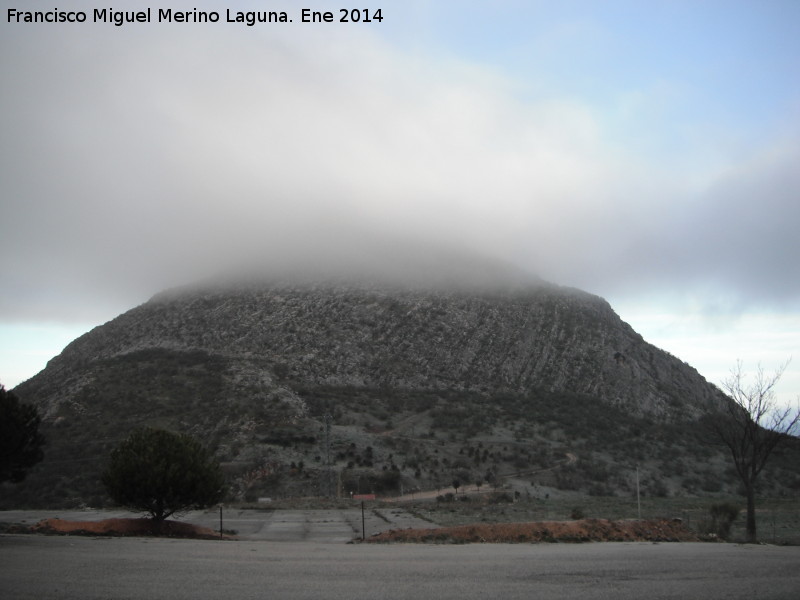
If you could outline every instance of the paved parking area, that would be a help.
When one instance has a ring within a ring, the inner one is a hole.
[[[294,542],[311,541],[323,543],[345,543],[362,536],[362,512],[359,506],[349,509],[309,510],[267,510],[222,508],[222,528],[227,531],[235,531],[239,539],[283,542]],[[75,521],[93,521],[111,518],[136,518],[142,514],[124,511],[88,510],[50,510],[46,511],[0,511],[0,522],[31,525],[47,518],[56,518]],[[428,528],[436,526],[398,508],[368,508],[363,512],[363,526],[366,537],[391,529],[418,528]],[[218,530],[220,525],[219,508],[205,511],[192,511],[181,515],[178,520]]]

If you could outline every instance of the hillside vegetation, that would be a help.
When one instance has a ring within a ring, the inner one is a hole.
[[[604,300],[579,291],[539,283],[506,290],[429,290],[341,284],[311,285],[284,284],[176,290],[160,295],[76,340],[42,372],[14,390],[25,401],[35,403],[44,417],[42,429],[48,440],[45,460],[20,487],[4,489],[3,506],[103,506],[107,501],[98,480],[110,450],[136,426],[150,425],[196,435],[218,455],[231,485],[231,500],[368,493],[395,495],[414,490],[434,490],[443,496],[454,486],[491,486],[534,498],[566,492],[627,496],[635,493],[637,466],[641,494],[660,496],[731,493],[738,487],[722,449],[711,444],[701,423],[725,398],[689,365],[649,344],[618,317]],[[795,493],[800,487],[796,449],[787,448],[769,467],[761,483],[769,494]]]

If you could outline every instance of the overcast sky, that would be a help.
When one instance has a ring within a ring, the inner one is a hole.
[[[431,240],[511,262],[543,278],[601,295],[645,338],[691,364],[716,384],[738,360],[772,369],[794,355],[779,391],[783,402],[800,395],[800,3],[793,0],[725,1],[360,1],[359,8],[382,9],[383,22],[300,24],[300,3],[285,1],[116,2],[115,9],[168,8],[224,11],[287,10],[293,24],[55,24],[8,23],[8,9],[53,10],[53,2],[0,0],[0,381],[9,388],[36,373],[71,340],[167,288],[267,256],[273,261],[327,254],[354,239],[404,238],[421,245]],[[60,10],[90,10],[108,4],[76,0],[58,5]],[[337,12],[338,3],[308,0],[303,6]]]

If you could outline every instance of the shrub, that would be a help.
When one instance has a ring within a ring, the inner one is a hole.
[[[712,505],[709,509],[709,518],[700,523],[700,532],[717,536],[720,538],[727,540],[730,533],[730,530],[740,511],[739,507],[731,503],[720,503]]]
[[[571,510],[570,517],[571,518],[575,520],[580,520],[585,518],[585,514],[583,509],[580,507],[575,507]]]
[[[712,473],[706,473],[705,478],[701,481],[700,485],[702,490],[706,492],[718,492],[722,490],[722,485],[717,476]]]
[[[514,499],[511,495],[505,492],[501,492],[503,493],[496,494],[491,498],[491,502],[494,504],[509,503],[507,504],[513,503]]]

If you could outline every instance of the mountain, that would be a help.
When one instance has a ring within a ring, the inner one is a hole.
[[[37,376],[19,389],[34,397],[47,416],[55,415],[63,402],[73,400],[108,363],[155,352],[176,356],[203,353],[234,371],[240,394],[281,393],[301,404],[291,384],[417,390],[452,390],[524,393],[537,389],[584,394],[634,413],[664,418],[698,416],[709,409],[719,395],[693,368],[647,343],[616,315],[605,300],[579,291],[547,285],[501,291],[399,290],[353,284],[275,284],[267,287],[209,288],[174,290],[160,295],[74,341]]]
[[[98,479],[109,451],[137,425],[156,425],[197,435],[219,455],[238,498],[339,492],[388,491],[448,485],[454,479],[496,482],[539,471],[538,481],[523,484],[612,494],[630,492],[631,481],[625,466],[640,461],[651,493],[668,494],[723,490],[736,484],[724,471],[724,455],[703,445],[699,420],[725,401],[721,393],[687,364],[646,342],[599,297],[537,280],[502,276],[478,285],[457,286],[429,280],[412,285],[345,280],[271,281],[198,286],[167,291],[75,340],[39,374],[15,388],[16,395],[39,408],[50,445],[44,462],[7,501],[33,504],[100,505],[105,501]],[[580,458],[548,472],[568,456]]]

